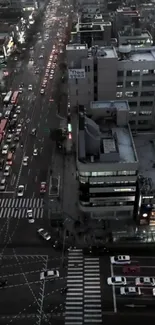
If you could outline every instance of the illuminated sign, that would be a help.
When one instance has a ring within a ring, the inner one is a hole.
[[[85,77],[85,70],[83,69],[69,69],[68,71],[69,79],[84,79]]]

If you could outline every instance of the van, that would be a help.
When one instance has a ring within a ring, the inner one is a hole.
[[[7,156],[7,159],[6,164],[8,165],[12,165],[13,153],[11,152],[9,152]]]

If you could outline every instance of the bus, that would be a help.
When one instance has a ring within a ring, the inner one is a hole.
[[[0,135],[4,136],[5,135],[5,131],[7,123],[7,119],[2,119],[0,123]]]
[[[16,105],[17,104],[17,100],[19,93],[19,91],[15,91],[12,96],[11,100],[11,104]]]
[[[9,91],[6,95],[3,100],[3,102],[5,105],[9,104],[10,101],[13,93],[12,91]]]

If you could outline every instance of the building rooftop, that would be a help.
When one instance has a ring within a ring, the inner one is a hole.
[[[140,50],[136,52],[136,51],[131,53],[130,58],[129,56],[129,60],[136,61],[154,61],[155,59],[155,49],[153,50],[140,51]]]
[[[85,113],[80,113],[79,120],[78,150],[78,156],[80,161],[85,162],[112,163],[118,162],[125,163],[132,163],[137,162],[137,157],[130,128],[126,122],[124,122],[124,125],[118,126],[118,120],[117,115],[118,111],[123,114],[124,119],[124,114],[128,114],[128,107],[127,102],[120,101],[116,102],[108,102],[97,102],[99,103],[92,102],[91,104],[92,114],[94,109],[95,110],[93,117],[89,118]],[[99,112],[96,112],[97,108]]]
[[[152,181],[152,186],[155,191],[155,133],[148,133],[144,132],[146,133],[140,133],[134,137],[134,141],[136,149],[139,162],[139,174],[142,175],[148,179],[151,179]]]
[[[130,28],[122,31],[119,31],[118,34],[120,37],[126,37],[141,38],[150,38],[152,37],[150,33],[146,30],[134,29]]]
[[[106,58],[117,58],[117,53],[114,47],[104,47],[94,46],[88,50],[88,56],[91,57],[89,56],[94,56]]]
[[[137,16],[138,18],[139,14],[138,10],[135,10],[135,8],[133,9],[129,7],[121,7],[123,8],[119,8],[115,11],[120,14],[121,13],[124,15],[131,16],[135,16],[136,17]]]

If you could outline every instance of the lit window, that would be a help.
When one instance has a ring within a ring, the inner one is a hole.
[[[129,114],[132,115],[136,115],[136,111],[129,111]]]
[[[132,75],[135,75],[140,74],[140,70],[132,70]]]
[[[152,111],[142,111],[138,114],[141,116],[148,116],[152,115]]]
[[[117,92],[116,95],[117,98],[121,98],[123,94],[122,92]]]
[[[149,70],[143,70],[143,74],[148,74],[149,72]]]
[[[125,96],[128,97],[133,97],[133,92],[125,92]]]

